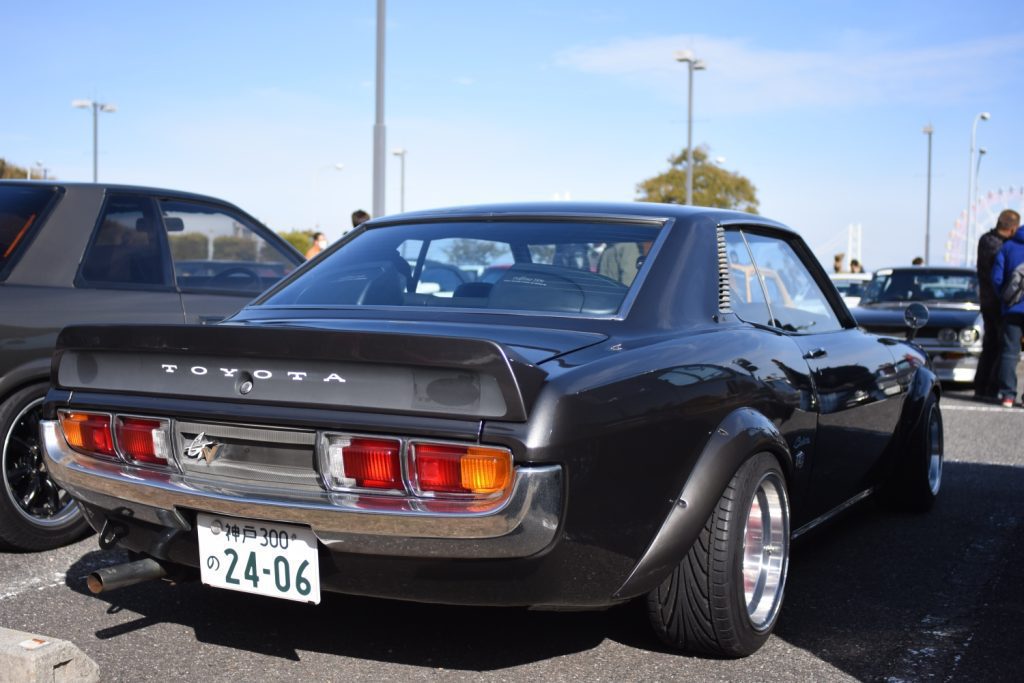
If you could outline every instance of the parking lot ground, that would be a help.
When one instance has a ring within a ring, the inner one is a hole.
[[[795,546],[785,604],[776,632],[763,649],[745,660],[721,661],[677,656],[664,650],[653,637],[637,604],[596,613],[556,613],[424,605],[328,595],[319,608],[208,588],[194,582],[177,586],[154,581],[94,597],[86,591],[83,577],[96,568],[126,560],[122,552],[98,550],[94,536],[70,547],[44,553],[0,554],[0,626],[41,633],[74,642],[99,664],[103,681],[200,680],[433,680],[482,681],[589,680],[815,681],[864,680],[1017,681],[1024,666],[1021,624],[1024,619],[1024,531],[1021,498],[1024,487],[1024,411],[974,402],[967,392],[951,390],[943,398],[947,461],[940,500],[928,515],[893,514],[868,502]]]

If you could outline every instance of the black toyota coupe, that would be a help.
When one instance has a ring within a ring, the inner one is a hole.
[[[78,499],[104,547],[119,546],[138,554],[131,564],[99,570],[88,579],[95,592],[161,576],[194,572],[209,586],[316,604],[325,591],[440,603],[527,606],[539,609],[598,609],[635,599],[646,601],[655,631],[673,648],[718,656],[750,655],[769,638],[782,604],[792,540],[874,492],[895,507],[926,511],[940,492],[943,452],[940,387],[918,346],[860,330],[801,237],[778,223],[744,213],[664,204],[555,204],[474,206],[401,215],[367,222],[311,265],[295,272],[226,322],[207,326],[78,326],[61,333],[41,429],[51,476]],[[463,267],[467,279],[452,291],[417,287],[427,262]]]

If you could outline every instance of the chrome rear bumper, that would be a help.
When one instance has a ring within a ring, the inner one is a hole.
[[[326,548],[338,552],[430,558],[505,558],[526,557],[540,552],[553,541],[560,525],[563,503],[562,468],[558,466],[518,467],[512,491],[504,501],[481,511],[437,511],[428,502],[324,492],[317,494],[297,493],[277,488],[239,487],[229,483],[201,481],[176,473],[104,461],[78,454],[67,445],[56,421],[43,420],[40,427],[50,475],[73,496],[83,502],[121,516],[178,529],[190,529],[188,510],[254,519],[309,525]]]

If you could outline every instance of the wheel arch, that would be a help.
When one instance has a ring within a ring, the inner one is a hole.
[[[5,401],[14,394],[31,385],[39,383],[48,383],[50,379],[51,361],[49,354],[45,357],[34,359],[13,368],[0,378],[0,403]]]
[[[789,447],[776,425],[759,411],[745,407],[730,412],[712,433],[660,528],[626,580],[613,596],[618,599],[631,598],[654,589],[686,555],[733,476],[746,460],[762,452],[768,452],[777,459],[788,484],[792,478],[793,462]]]

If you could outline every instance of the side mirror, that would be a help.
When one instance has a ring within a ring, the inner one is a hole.
[[[909,330],[907,334],[907,340],[912,342],[916,335],[917,331],[928,323],[929,316],[929,312],[926,306],[918,302],[913,302],[907,306],[904,312],[904,320]]]

